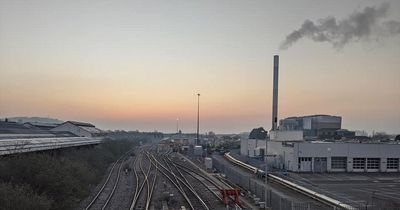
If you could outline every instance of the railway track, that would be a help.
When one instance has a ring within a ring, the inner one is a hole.
[[[177,163],[181,161],[177,159],[172,160],[170,157],[170,153],[166,153],[158,156],[158,161],[162,162],[167,171],[171,176],[171,178],[174,182],[177,188],[179,188],[186,196],[190,197],[190,209],[227,209],[222,203],[222,197],[219,193],[221,188],[228,188],[225,186],[221,186],[207,176],[201,174],[200,171],[184,165],[184,161],[183,163]],[[230,206],[236,209],[242,209],[242,207],[238,205],[234,204],[230,204]]]
[[[113,196],[116,189],[118,185],[124,160],[130,152],[129,150],[129,152],[120,157],[112,166],[108,175],[104,183],[98,192],[88,205],[85,208],[85,210],[94,209],[98,209],[105,210],[108,205],[110,201]]]
[[[135,176],[136,182],[136,186],[135,191],[132,202],[130,206],[130,210],[134,210],[136,208],[148,210],[151,205],[152,197],[157,179],[158,167],[157,163],[155,164],[151,164],[151,161],[147,155],[146,155],[144,149],[139,153],[139,157],[135,160],[134,164],[133,169]],[[139,183],[143,183],[140,186]],[[149,166],[146,168],[145,166]]]
[[[97,193],[86,207],[85,210],[99,210],[121,208],[132,210],[140,209],[145,210],[160,208],[160,205],[171,205],[172,208],[176,209],[184,207],[187,209],[197,210],[226,209],[219,194],[220,187],[206,176],[199,173],[198,171],[170,158],[175,156],[168,150],[156,150],[151,146],[143,146],[138,149],[134,158],[127,158],[128,153],[121,157],[112,165],[107,177]],[[129,161],[130,172],[126,171],[125,176],[122,176],[122,171]],[[154,191],[162,183],[164,187],[164,191]],[[127,182],[131,187],[127,189]],[[167,201],[165,196],[170,196]],[[170,198],[175,201],[170,203]],[[128,182],[125,180],[132,180]]]
[[[193,206],[196,209],[204,209],[208,210],[210,209],[210,205],[206,198],[205,200],[203,195],[202,196],[199,190],[199,186],[197,182],[192,182],[194,181],[190,179],[189,180],[187,176],[183,175],[182,171],[177,167],[175,163],[168,161],[168,159],[164,157],[161,159],[163,160],[165,164],[169,166],[170,173],[172,173],[179,184],[180,181],[181,185],[181,189],[185,191],[187,195],[193,195],[191,196],[190,196]]]
[[[219,193],[221,189],[227,189],[233,188],[229,185],[225,183],[223,186],[222,186],[213,180],[209,177],[202,174],[199,170],[194,168],[189,164],[185,162],[181,162],[178,160],[173,160],[169,159],[169,161],[174,162],[177,166],[179,168],[198,182],[202,184],[213,196],[211,198],[209,193],[205,193],[205,195],[203,195],[209,199],[206,200],[213,200],[217,199],[217,203],[222,203],[222,197]],[[236,209],[243,209],[243,207],[239,205],[232,202],[230,206],[235,208]]]
[[[175,186],[183,197],[190,209],[197,209],[195,210],[201,209],[205,209],[209,210],[210,209],[206,204],[204,201],[187,181],[176,175],[172,169],[171,165],[169,165],[163,161],[162,161],[160,156],[158,160],[156,156],[155,156],[149,153],[149,157],[151,157],[152,161],[152,165],[157,164],[160,166],[159,171]]]

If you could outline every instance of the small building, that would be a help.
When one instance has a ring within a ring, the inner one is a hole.
[[[104,132],[93,125],[89,123],[80,122],[72,121],[67,121],[63,123],[56,127],[51,129],[50,131],[55,132],[68,132],[72,133],[77,136],[86,137],[93,137],[100,136],[104,135]]]
[[[194,148],[194,155],[197,156],[202,156],[203,150],[202,146],[198,145],[197,144]]]
[[[266,139],[241,139],[240,144],[240,154],[244,156],[247,156],[252,158],[256,158],[264,155],[265,151],[265,145]]]

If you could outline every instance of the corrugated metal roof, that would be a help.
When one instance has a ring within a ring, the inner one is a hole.
[[[90,127],[96,127],[92,124],[83,122],[73,121],[67,121],[64,123],[69,123],[73,124],[77,126]]]

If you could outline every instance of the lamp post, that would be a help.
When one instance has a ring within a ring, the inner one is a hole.
[[[199,93],[197,94],[198,98],[198,105],[197,109],[198,107],[197,112],[197,130],[196,145],[199,145],[199,103],[200,95]]]
[[[179,134],[179,118],[177,118],[176,121],[176,133]]]

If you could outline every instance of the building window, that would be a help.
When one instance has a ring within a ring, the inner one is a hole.
[[[367,169],[379,169],[380,165],[380,158],[367,158]]]
[[[298,160],[298,169],[304,171],[311,171],[311,169],[312,157],[299,157]]]
[[[353,158],[353,169],[365,169],[365,158]]]
[[[346,169],[347,163],[347,157],[331,157],[331,168],[334,169]]]
[[[387,158],[387,169],[399,169],[399,158]]]
[[[311,157],[299,157],[298,160],[299,164],[300,162],[309,161],[310,161],[311,163],[312,159]]]

